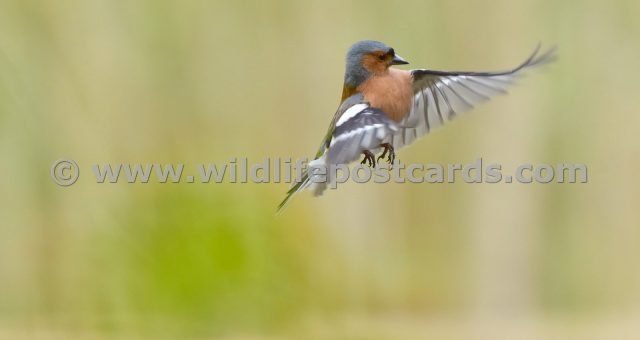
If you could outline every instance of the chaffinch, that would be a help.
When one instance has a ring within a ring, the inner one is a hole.
[[[382,153],[376,161],[386,157],[388,163],[393,163],[396,150],[409,144],[466,111],[498,94],[507,94],[506,89],[527,69],[547,63],[555,59],[555,48],[539,55],[540,45],[527,60],[514,69],[500,72],[457,72],[416,69],[407,71],[391,67],[409,63],[383,42],[364,40],[351,45],[346,57],[346,67],[341,102],[318,151],[308,167],[347,164],[356,160],[363,154],[362,164],[376,167],[375,152],[382,149]],[[278,207],[278,212],[283,209],[295,193],[311,187],[316,196],[321,195],[331,181],[330,172],[326,174],[326,181],[313,181],[308,172],[292,187]]]

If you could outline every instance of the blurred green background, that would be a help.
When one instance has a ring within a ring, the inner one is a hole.
[[[473,339],[637,339],[640,334],[640,151],[637,76],[640,72],[640,4],[636,1],[353,1],[164,1],[76,0],[50,1],[4,0],[0,6],[0,338],[100,338]],[[339,101],[346,48],[361,38],[385,41],[415,66],[437,69],[495,70],[518,65],[539,41],[560,46],[560,60],[542,72],[533,72],[506,96],[498,98],[398,154],[402,162],[471,163],[479,156],[513,170],[520,163],[587,163],[589,184],[533,184],[345,185],[319,199],[300,194],[282,216],[273,215],[287,184],[95,184],[89,166],[105,162],[218,163],[237,157],[312,156]],[[62,157],[77,159],[83,173],[73,187],[57,187],[48,176],[52,161]]]

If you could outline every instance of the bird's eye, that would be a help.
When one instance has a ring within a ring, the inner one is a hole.
[[[385,61],[386,57],[385,55],[381,55],[377,58],[381,61]]]

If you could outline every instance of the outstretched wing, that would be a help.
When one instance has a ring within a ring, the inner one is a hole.
[[[436,128],[455,118],[461,113],[471,110],[475,105],[489,100],[494,96],[507,93],[507,88],[514,84],[516,79],[525,73],[528,69],[548,63],[555,59],[555,47],[539,56],[540,45],[538,46],[532,55],[522,64],[511,70],[500,72],[458,72],[417,69],[412,71],[414,93],[412,109],[399,125],[399,129],[389,141],[397,148],[407,145]]]

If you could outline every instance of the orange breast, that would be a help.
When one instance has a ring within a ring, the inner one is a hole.
[[[357,88],[363,94],[365,99],[374,107],[381,109],[393,120],[397,122],[401,120],[409,113],[411,106],[413,94],[411,76],[410,72],[391,68],[386,73],[378,75],[374,75]]]

